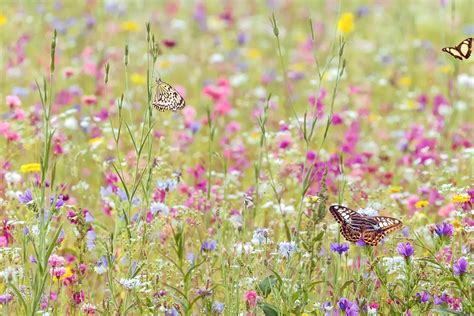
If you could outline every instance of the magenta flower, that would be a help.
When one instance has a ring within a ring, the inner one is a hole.
[[[407,258],[411,257],[414,253],[414,249],[412,245],[408,242],[406,243],[399,243],[397,247],[397,249],[398,253],[406,258]]]
[[[257,295],[256,291],[252,290],[251,290],[247,292],[246,291],[245,298],[246,301],[252,309],[255,307],[257,300]]]
[[[58,267],[63,266],[65,262],[65,258],[61,256],[59,256],[55,254],[54,254],[52,255],[51,255],[48,261],[49,265],[50,265],[53,267]]]
[[[467,258],[461,257],[453,266],[453,271],[455,275],[460,276],[467,272],[468,263],[466,259]]]

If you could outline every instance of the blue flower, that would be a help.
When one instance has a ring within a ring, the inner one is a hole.
[[[220,302],[214,302],[212,306],[213,311],[214,311],[219,314],[222,314],[224,310],[224,304]]]
[[[25,194],[20,194],[18,197],[19,202],[23,204],[30,204],[33,200],[32,192],[28,189],[23,193]]]
[[[216,248],[217,244],[215,240],[206,240],[202,242],[201,249],[202,252],[207,252],[214,251]]]
[[[349,249],[349,245],[344,243],[339,244],[337,243],[332,243],[330,246],[330,250],[337,253],[342,254],[348,251]]]
[[[453,265],[453,271],[455,275],[460,276],[466,273],[468,265],[466,258],[462,257]]]
[[[436,224],[435,232],[439,237],[448,236],[453,236],[454,230],[454,226],[448,223],[444,222],[440,225],[441,224]]]
[[[292,254],[293,253],[296,251],[297,247],[295,243],[296,242],[281,242],[279,245],[279,250],[280,254],[288,259]]]
[[[414,249],[412,245],[408,242],[406,243],[399,243],[397,247],[397,249],[398,253],[406,258],[407,258],[411,257],[414,253]]]

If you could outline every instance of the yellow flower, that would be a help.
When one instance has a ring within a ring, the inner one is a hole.
[[[139,26],[136,22],[132,21],[124,21],[123,23],[122,21],[121,28],[122,30],[131,32],[135,32],[139,31]]]
[[[261,57],[261,51],[255,48],[252,48],[247,51],[247,57],[251,59],[257,59]]]
[[[131,77],[132,84],[133,83],[137,85],[142,85],[146,84],[146,78],[143,76],[137,73],[133,73]]]
[[[6,24],[7,20],[6,16],[4,16],[4,15],[0,13],[0,26]]]
[[[23,173],[35,172],[39,172],[41,171],[41,167],[39,163],[29,163],[31,164],[27,164],[21,165],[20,170]]]
[[[460,221],[456,219],[452,221],[452,224],[455,229],[456,230],[460,230],[458,229],[462,228],[462,225]]]
[[[413,110],[417,109],[417,104],[413,99],[412,101],[411,99],[407,101],[407,105],[408,109]]]
[[[170,67],[171,66],[171,62],[167,60],[163,60],[159,61],[159,64],[160,68],[161,68],[165,69]]]
[[[440,72],[444,73],[445,74],[449,74],[453,73],[453,69],[452,65],[448,64],[443,66],[442,66],[439,68]]]
[[[302,313],[301,316],[310,316],[306,313]]]
[[[456,195],[452,197],[451,201],[455,203],[463,203],[471,201],[469,195],[465,194],[460,194],[462,195]]]
[[[88,141],[89,143],[89,144],[93,145],[101,142],[102,141],[102,137],[95,137],[97,138],[93,138]]]
[[[415,207],[418,209],[420,209],[429,205],[429,202],[425,200],[421,200],[417,202],[416,201]]]
[[[342,14],[338,22],[338,24],[337,26],[339,31],[343,33],[349,33],[353,31],[354,27],[354,14],[349,12],[347,12]]]
[[[391,192],[393,193],[397,193],[401,191],[402,189],[402,187],[400,186],[392,186],[390,189]]]
[[[404,76],[402,77],[398,80],[398,84],[406,87],[410,86],[412,82],[412,79],[408,76]]]

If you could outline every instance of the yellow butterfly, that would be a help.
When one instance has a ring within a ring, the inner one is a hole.
[[[167,83],[163,82],[160,78],[156,80],[156,84],[157,84],[154,97],[152,103],[157,110],[162,111],[170,110],[175,112],[185,107],[185,101],[183,97],[179,94],[177,90]]]
[[[471,54],[472,50],[472,44],[473,38],[467,38],[455,47],[446,47],[441,50],[448,53],[457,59],[461,60],[469,58]]]

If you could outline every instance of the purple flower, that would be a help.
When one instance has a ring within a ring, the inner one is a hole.
[[[454,226],[448,223],[444,222],[440,225],[441,224],[436,224],[435,233],[439,236],[441,237],[446,236],[453,236],[454,230]]]
[[[414,249],[412,245],[408,242],[406,243],[399,243],[397,247],[397,249],[398,253],[406,258],[407,258],[411,257],[414,253]]]
[[[164,311],[165,316],[179,316],[179,314],[177,310],[173,307],[170,308]]]
[[[343,311],[345,311],[350,303],[350,301],[343,297],[344,298],[341,298],[338,302],[339,308]]]
[[[333,308],[333,306],[331,302],[329,301],[327,301],[321,304],[321,309],[326,312],[327,315]]]
[[[355,316],[359,315],[360,310],[356,302],[352,302],[348,300],[345,298],[341,298],[338,302],[339,308],[343,311],[344,311],[346,315],[351,316]]]
[[[9,293],[5,293],[0,295],[0,304],[2,305],[7,304],[13,300],[13,295]]]
[[[361,239],[359,239],[356,243],[356,245],[360,247],[368,245]]]
[[[206,240],[202,242],[201,249],[202,252],[208,252],[213,251],[217,248],[216,247],[217,244],[215,240]]]
[[[222,314],[224,310],[224,304],[219,302],[214,302],[212,306],[213,311],[214,311],[219,314]]]
[[[86,235],[86,241],[88,250],[90,251],[95,248],[96,233],[92,229],[88,231]]]
[[[332,243],[330,246],[330,250],[337,253],[342,254],[348,251],[349,249],[349,245],[344,243],[339,244],[337,243]]]
[[[430,299],[430,294],[426,291],[422,291],[424,292],[420,292],[415,295],[419,298],[420,303],[427,303]]]
[[[28,189],[23,193],[25,194],[20,194],[18,197],[19,202],[23,204],[29,204],[33,201],[32,192]]]
[[[453,270],[455,275],[460,276],[466,273],[468,265],[466,258],[462,257],[458,259],[458,260],[453,266]]]
[[[434,296],[434,304],[437,305],[441,305],[448,302],[449,296],[445,293],[444,293],[440,296]]]

